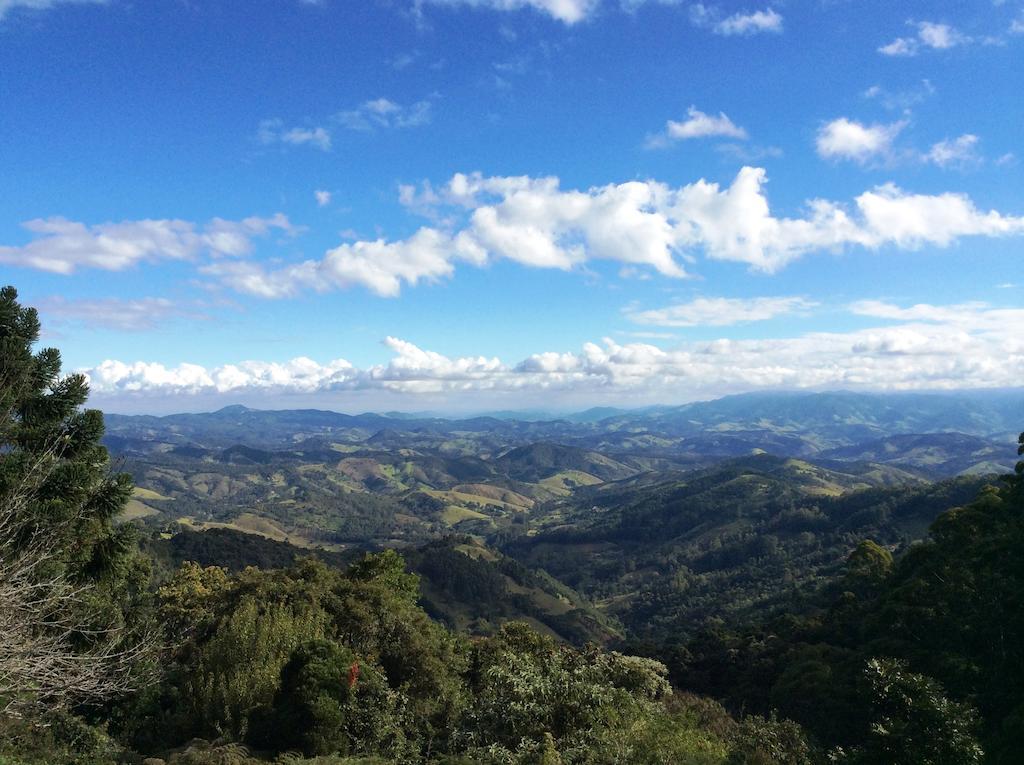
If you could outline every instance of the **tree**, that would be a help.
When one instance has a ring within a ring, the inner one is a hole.
[[[274,728],[279,738],[278,747],[284,749],[298,748],[308,755],[353,754],[413,755],[406,751],[401,722],[401,695],[388,687],[386,679],[378,667],[340,644],[325,640],[306,642],[295,650],[281,672],[280,688],[274,702]]]
[[[132,687],[132,671],[145,645],[131,638],[124,605],[138,592],[147,571],[134,553],[129,529],[116,529],[112,521],[130,497],[131,483],[127,474],[111,474],[106,450],[100,443],[104,425],[100,411],[81,409],[89,393],[85,377],[75,374],[62,377],[60,353],[52,347],[33,352],[41,330],[36,310],[19,305],[14,287],[0,289],[0,710],[13,713],[38,704],[50,709],[80,701],[103,701]]]
[[[609,729],[627,727],[638,717],[659,711],[670,690],[664,666],[654,660],[603,652],[590,648],[580,651],[558,644],[554,639],[537,633],[526,624],[514,622],[504,625],[495,636],[475,643],[468,680],[475,699],[466,716],[466,738],[471,747],[503,747],[511,753],[543,748],[549,734],[563,757],[573,750],[585,751],[595,745]]]
[[[871,540],[862,540],[848,558],[846,572],[846,582],[848,589],[858,592],[872,592],[877,591],[887,578],[891,575],[894,564],[893,557],[890,551]]]
[[[298,747],[311,753],[328,751],[332,745],[346,751],[400,750],[435,752],[444,748],[465,703],[460,641],[430,620],[407,590],[411,581],[400,555],[390,552],[366,557],[344,572],[307,557],[287,569],[262,571],[250,568],[231,576],[221,569],[186,564],[159,593],[166,628],[181,637],[171,656],[160,705],[170,711],[169,738],[197,734],[243,739],[261,747]],[[372,731],[360,728],[360,720],[384,719],[393,707],[395,714]],[[332,720],[344,722],[345,730],[330,732]],[[356,661],[359,669],[350,688],[349,672]],[[296,721],[309,713],[308,725]]]
[[[867,662],[866,673],[872,692],[872,704],[875,715],[866,744],[854,752],[849,761],[865,765],[971,765],[981,762],[983,753],[973,734],[977,724],[977,713],[969,705],[952,701],[946,697],[940,684],[932,678],[909,672],[905,662],[891,659],[872,659]]]

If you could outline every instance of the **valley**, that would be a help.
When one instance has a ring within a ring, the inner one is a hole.
[[[999,394],[909,396],[832,393],[746,395],[679,407],[627,412],[612,410],[548,420],[481,417],[454,419],[372,415],[349,416],[323,411],[262,411],[233,406],[212,413],[151,417],[108,415],[106,443],[137,486],[121,520],[137,522],[165,538],[214,534],[256,537],[300,554],[337,554],[348,560],[361,551],[398,547],[423,577],[423,602],[430,613],[456,629],[487,634],[509,619],[524,618],[565,640],[609,642],[690,634],[712,620],[734,623],[800,608],[836,572],[859,541],[868,537],[897,554],[921,538],[940,510],[969,501],[994,474],[1011,471],[1010,424],[1024,400]],[[906,428],[933,428],[927,433],[902,432]]]

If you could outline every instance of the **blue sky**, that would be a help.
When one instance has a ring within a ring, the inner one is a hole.
[[[763,388],[890,390],[1019,386],[1024,366],[1021,256],[1024,232],[1024,3],[802,1],[704,4],[663,0],[256,0],[250,3],[173,0],[0,0],[0,277],[42,312],[47,342],[62,348],[67,368],[87,371],[97,403],[110,411],[191,411],[228,404],[451,411],[677,402]]]

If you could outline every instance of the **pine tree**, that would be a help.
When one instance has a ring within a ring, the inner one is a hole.
[[[81,408],[88,396],[87,380],[79,373],[61,377],[61,354],[51,347],[33,351],[41,330],[36,310],[19,305],[14,287],[0,289],[0,710],[11,710],[36,703],[52,707],[81,700],[106,698],[129,685],[129,668],[142,649],[130,634],[128,605],[144,583],[147,572],[135,550],[130,528],[114,526],[113,519],[124,507],[133,489],[128,475],[111,473],[108,453],[100,443],[104,422],[100,411]]]

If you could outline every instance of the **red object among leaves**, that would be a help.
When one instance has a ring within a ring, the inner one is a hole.
[[[348,686],[350,689],[354,688],[358,680],[360,672],[359,661],[354,661],[349,668],[348,675]]]

